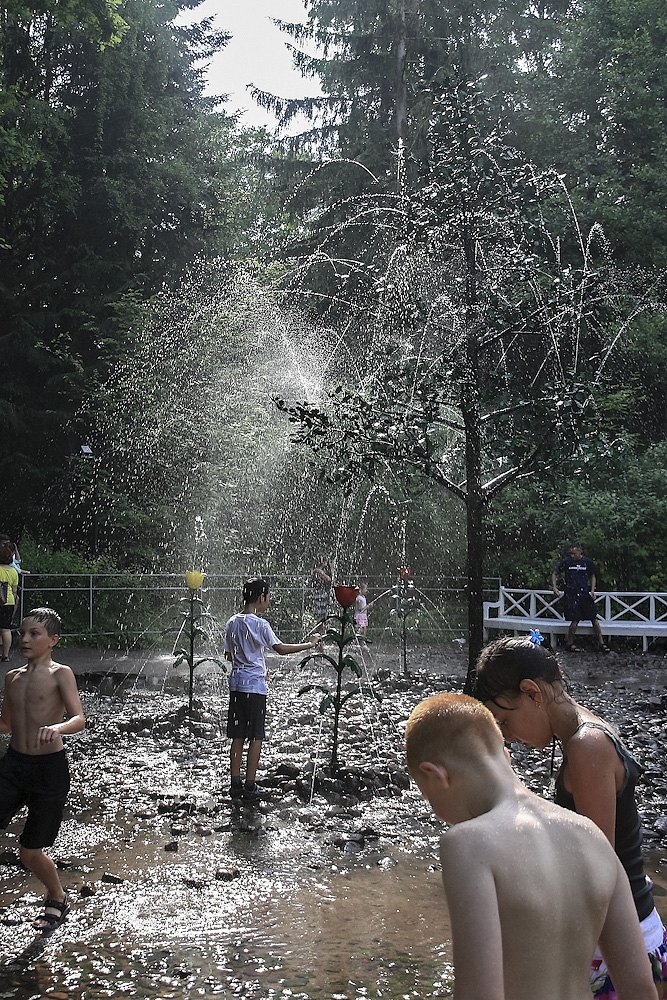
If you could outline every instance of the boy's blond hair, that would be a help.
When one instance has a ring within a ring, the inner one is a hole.
[[[479,700],[461,694],[441,693],[426,699],[415,708],[408,721],[405,735],[406,755],[409,772],[414,775],[418,772],[420,764],[425,761],[442,764],[453,759],[474,762],[489,754],[502,753],[504,744],[501,732],[491,712]]]

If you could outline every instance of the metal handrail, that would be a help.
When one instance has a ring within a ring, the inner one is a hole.
[[[19,601],[20,617],[37,602],[29,595],[65,594],[86,595],[87,630],[64,631],[63,635],[70,638],[88,635],[108,636],[118,634],[113,631],[95,631],[95,607],[96,595],[108,594],[147,595],[183,595],[185,586],[182,573],[31,573],[22,574]],[[278,603],[281,595],[298,594],[302,623],[305,618],[311,587],[310,578],[304,579],[304,573],[270,574],[274,604]],[[438,596],[444,599],[462,595],[467,581],[463,576],[425,577],[417,581],[417,590],[427,597]],[[211,573],[206,576],[204,592],[211,595],[229,595],[228,610],[238,603],[243,573]],[[385,590],[396,584],[396,578],[367,576],[371,589]],[[487,593],[498,593],[500,582],[497,577],[484,577],[484,588]],[[118,605],[119,620],[131,604],[129,597],[123,606]],[[141,629],[144,635],[160,634],[161,630]],[[80,607],[75,610],[80,617],[84,609]],[[461,632],[460,628],[451,631]]]

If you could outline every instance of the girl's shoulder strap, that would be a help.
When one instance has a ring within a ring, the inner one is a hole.
[[[586,728],[599,730],[610,738],[618,752],[624,751],[625,749],[618,735],[612,727],[602,722],[597,722],[589,720],[584,720],[578,726],[573,736],[579,733]]]

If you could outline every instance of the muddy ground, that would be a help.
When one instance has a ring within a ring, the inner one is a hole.
[[[17,866],[16,843],[21,817],[0,840],[0,998],[136,996],[145,997],[360,997],[451,996],[451,953],[437,860],[438,825],[407,780],[402,758],[402,733],[407,716],[420,699],[437,690],[462,688],[466,658],[455,648],[413,648],[408,655],[409,676],[400,676],[397,650],[363,651],[364,679],[382,698],[350,698],[341,729],[342,775],[330,775],[331,716],[318,714],[320,694],[297,694],[304,683],[332,684],[331,672],[316,663],[300,671],[297,657],[270,657],[269,731],[259,771],[268,799],[257,808],[237,804],[228,797],[228,743],[223,734],[227,699],[225,678],[216,667],[203,668],[196,676],[194,721],[185,712],[187,669],[173,670],[169,656],[121,658],[88,650],[63,650],[61,657],[79,676],[88,723],[86,731],[67,741],[73,785],[61,833],[52,853],[75,905],[65,924],[49,939],[36,935],[31,926],[41,896],[40,885]],[[616,652],[609,655],[569,654],[561,659],[571,677],[574,696],[616,726],[646,768],[638,791],[650,874],[655,878],[657,907],[667,917],[667,790],[666,761],[667,661],[661,656]],[[514,748],[515,767],[535,791],[548,793],[549,754]]]

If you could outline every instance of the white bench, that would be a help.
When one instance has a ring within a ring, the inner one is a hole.
[[[484,637],[487,642],[490,630],[508,631],[517,634],[538,629],[542,635],[548,636],[551,646],[555,648],[557,636],[566,636],[570,623],[564,618],[560,609],[561,605],[551,590],[533,590],[501,587],[499,589],[499,600],[495,602],[484,602]],[[647,652],[649,640],[661,637],[667,638],[667,593],[604,592],[596,594],[596,602],[602,635],[606,638],[612,636],[641,636],[643,652]],[[581,622],[577,629],[577,634],[594,635],[591,623]]]

